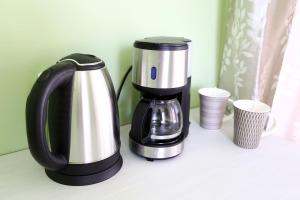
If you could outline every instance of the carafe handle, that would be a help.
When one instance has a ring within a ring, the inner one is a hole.
[[[67,159],[62,155],[52,153],[49,149],[46,138],[46,131],[45,131],[47,115],[48,109],[47,111],[49,97],[54,90],[60,86],[71,80],[76,69],[72,63],[68,62],[62,62],[55,65],[49,68],[42,73],[36,81],[27,99],[26,106],[26,121],[27,135],[29,148],[31,153],[38,163],[45,167],[46,169],[56,171],[64,168],[68,163]]]
[[[132,129],[131,137],[136,140],[144,144],[145,143],[146,143],[149,138],[147,131],[146,122],[149,116],[150,118],[151,116],[151,102],[145,99],[142,99],[138,104],[134,113],[132,123]],[[150,127],[150,122],[149,124],[149,129]]]

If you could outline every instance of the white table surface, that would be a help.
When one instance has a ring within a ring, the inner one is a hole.
[[[124,161],[122,169],[115,176],[104,182],[88,186],[67,186],[56,183],[49,179],[44,172],[43,168],[34,161],[28,150],[6,155],[0,157],[0,199],[40,199],[49,199],[53,200],[66,199],[94,199],[103,200],[114,199],[119,200],[123,199],[154,200],[162,199],[167,200],[174,199],[201,199],[205,200],[214,199],[226,199],[230,200],[239,199],[264,199],[277,199],[300,200],[300,146],[273,135],[264,137],[259,148],[255,150],[247,150],[239,148],[232,143],[232,120],[225,120],[221,131],[208,131],[198,126],[198,109],[193,109],[191,113],[191,119],[190,134],[186,140],[184,152],[180,156],[167,160],[150,162],[131,153],[128,147],[128,133],[130,126],[121,126],[121,135],[122,145],[121,152]]]

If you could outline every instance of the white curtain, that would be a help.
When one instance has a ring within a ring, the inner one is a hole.
[[[275,93],[279,75],[282,68],[282,64],[288,42],[290,38],[289,35],[293,19],[296,4],[296,0],[271,0],[268,6],[264,34],[262,44],[262,48],[260,56],[260,62],[258,66],[255,93],[256,98],[270,105],[272,105],[273,98]]]
[[[277,127],[276,132],[283,136],[300,144],[300,3],[297,3],[296,9],[287,46],[280,75],[273,103],[272,114],[276,117],[277,123]]]
[[[293,140],[300,141],[300,134],[296,130],[300,131],[300,116],[297,112],[297,109],[300,114],[300,93],[299,89],[300,75],[300,42],[298,38],[300,35],[300,20],[298,19],[300,14],[299,5],[296,0],[229,0],[228,17],[226,27],[226,35],[221,66],[219,86],[231,92],[233,99],[255,99],[266,103],[271,106],[277,122],[277,132]]]
[[[229,2],[226,37],[224,46],[219,86],[228,90],[232,93],[233,98],[238,99],[258,99],[270,105],[271,105],[273,98],[282,64],[283,57],[288,39],[289,32],[296,4],[296,0],[230,0]]]

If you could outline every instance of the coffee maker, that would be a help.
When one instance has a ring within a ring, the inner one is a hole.
[[[184,141],[188,134],[189,128],[190,95],[191,79],[190,61],[191,55],[191,40],[180,37],[149,37],[134,42],[133,58],[132,81],[133,86],[140,92],[140,100],[136,108],[132,119],[132,123],[129,140],[130,148],[134,153],[151,161],[159,159],[165,159],[174,157],[178,155],[183,151]]]

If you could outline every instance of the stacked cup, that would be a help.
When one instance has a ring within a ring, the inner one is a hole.
[[[198,91],[198,92],[200,100],[200,126],[206,129],[213,130],[220,129],[222,125],[223,118],[227,103],[230,96],[229,92],[225,90],[217,88],[203,88]]]

